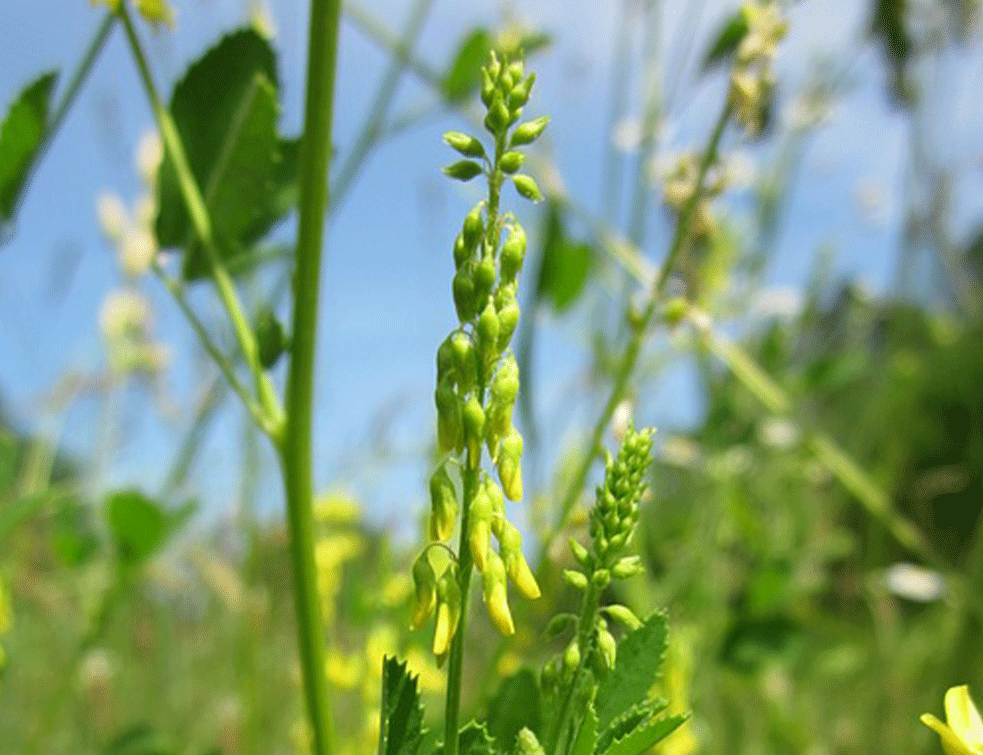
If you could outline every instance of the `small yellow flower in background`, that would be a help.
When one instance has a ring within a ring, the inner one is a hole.
[[[943,748],[947,755],[983,755],[983,721],[979,712],[970,696],[968,686],[963,685],[949,688],[944,699],[946,719],[945,724],[932,714],[923,714],[920,720],[940,735]]]
[[[172,28],[174,27],[174,12],[168,3],[164,0],[135,0],[136,9],[156,31],[162,25]],[[119,12],[122,0],[90,0],[91,6],[104,5],[112,12]]]

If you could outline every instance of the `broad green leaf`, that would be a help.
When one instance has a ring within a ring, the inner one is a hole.
[[[741,11],[737,11],[725,20],[714,36],[714,40],[704,58],[702,67],[705,72],[717,66],[734,55],[749,30],[746,17]]]
[[[382,695],[380,710],[380,732],[377,755],[417,755],[423,736],[423,710],[417,687],[417,678],[408,673],[407,664],[394,658],[385,658],[383,666]]]
[[[648,723],[652,718],[665,710],[668,706],[668,702],[662,699],[656,700],[646,699],[619,715],[606,729],[602,730],[597,741],[596,750],[603,753],[615,740],[622,739],[640,726]]]
[[[443,79],[443,91],[446,101],[451,104],[461,103],[477,90],[481,81],[480,68],[491,50],[492,40],[488,30],[479,27],[472,30],[461,43]]]
[[[188,504],[173,512],[165,510],[160,504],[137,491],[129,490],[112,493],[105,502],[105,513],[120,564],[125,567],[137,566],[158,551],[180,527],[193,512],[194,506]]]
[[[473,721],[461,728],[459,735],[459,755],[498,755],[499,750],[495,747],[495,743],[486,729],[484,724]]]
[[[882,51],[891,74],[890,87],[890,95],[893,103],[903,108],[911,106],[916,98],[916,94],[908,78],[906,68],[914,47],[914,42],[908,30],[905,16],[907,0],[874,0],[869,29],[869,36],[882,47]]]
[[[667,618],[665,612],[656,612],[649,617],[640,628],[627,634],[618,644],[615,666],[599,685],[595,701],[600,731],[604,731],[618,717],[646,699],[650,690],[656,681],[667,643]]]
[[[205,198],[220,256],[233,262],[284,217],[296,201],[297,140],[283,140],[276,131],[279,111],[275,54],[267,41],[253,29],[247,29],[228,35],[191,67],[174,89],[170,109],[187,154],[189,166]],[[156,227],[159,242],[163,248],[187,247],[183,271],[186,278],[193,280],[208,274],[203,252],[195,240],[172,162],[166,156],[159,175],[159,210]]]
[[[577,300],[585,286],[593,265],[594,259],[592,251],[588,244],[571,240],[565,230],[562,208],[558,203],[550,201],[548,205],[543,236],[543,246],[537,283],[537,296],[550,302],[555,311],[562,312]]]
[[[687,720],[688,715],[671,715],[658,719],[653,719],[639,726],[624,737],[615,741],[606,749],[597,753],[597,755],[641,755],[668,736]]]
[[[506,751],[511,748],[519,731],[523,728],[527,728],[537,735],[541,732],[542,716],[542,706],[539,685],[535,674],[528,669],[523,669],[503,681],[488,706],[488,730],[501,750]]]
[[[572,747],[570,751],[570,755],[593,755],[597,741],[598,727],[598,721],[593,704],[588,703],[584,715]]]
[[[0,240],[5,235],[7,224],[12,220],[22,191],[43,143],[48,124],[51,97],[58,73],[48,71],[25,88],[11,106],[0,128]]]
[[[90,509],[74,499],[67,498],[53,518],[54,531],[52,535],[52,546],[54,551],[67,566],[77,567],[89,562],[99,549],[99,540],[90,517]]]

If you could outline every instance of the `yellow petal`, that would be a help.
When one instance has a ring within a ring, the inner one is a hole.
[[[919,718],[925,725],[932,729],[940,736],[943,748],[947,755],[978,755],[978,751],[975,752],[955,734],[951,728],[931,714],[924,714]]]
[[[970,696],[968,686],[960,685],[949,689],[946,694],[944,704],[947,722],[956,735],[972,749],[979,750],[983,745],[983,722],[977,709]]]

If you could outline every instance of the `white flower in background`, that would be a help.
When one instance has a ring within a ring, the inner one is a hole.
[[[143,297],[131,290],[118,290],[109,293],[104,301],[99,316],[100,328],[105,339],[111,342],[125,336],[141,334],[146,331],[149,321],[149,308]]]
[[[938,600],[945,593],[945,583],[941,575],[937,572],[915,564],[905,562],[901,562],[891,566],[885,571],[884,580],[889,591],[898,596],[914,602],[928,603]]]
[[[136,154],[136,166],[141,176],[148,188],[155,187],[158,171],[163,159],[163,146],[158,132],[154,129],[148,129],[142,135],[138,143]]]
[[[127,232],[129,225],[129,218],[128,213],[120,197],[113,192],[104,192],[97,197],[96,205],[97,215],[101,229],[107,239],[114,243],[120,243]]]
[[[788,449],[795,445],[801,435],[796,425],[784,418],[776,417],[770,417],[761,422],[758,427],[758,434],[762,444],[778,449]]]

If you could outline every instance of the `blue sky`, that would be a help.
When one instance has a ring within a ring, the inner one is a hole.
[[[173,351],[162,411],[138,388],[106,402],[83,399],[65,413],[40,412],[39,405],[66,372],[96,372],[105,361],[96,318],[103,299],[120,281],[114,255],[100,234],[94,209],[96,195],[110,188],[129,202],[141,190],[132,157],[141,133],[153,124],[121,33],[114,35],[25,197],[15,239],[0,251],[0,396],[25,426],[58,438],[78,454],[97,456],[100,444],[113,449],[85,483],[92,493],[121,483],[155,489],[186,427],[201,386],[203,362],[180,313],[154,280],[143,287],[153,303],[156,333]],[[316,428],[319,486],[346,485],[364,499],[378,521],[391,521],[422,505],[424,471],[419,461],[432,435],[433,353],[455,322],[450,292],[452,238],[473,200],[471,192],[442,178],[439,168],[453,157],[439,139],[444,130],[465,125],[452,115],[430,117],[377,150],[329,229],[323,281]],[[882,69],[876,52],[860,51],[851,70],[855,83],[828,123],[810,142],[802,171],[793,189],[768,285],[781,289],[802,287],[819,247],[831,246],[837,275],[862,278],[875,292],[889,287],[903,205],[908,126],[884,101]],[[563,2],[512,2],[520,17],[552,34],[556,43],[534,64],[539,76],[529,114],[551,114],[548,143],[570,193],[592,208],[601,207],[601,175],[618,4],[570,0]],[[24,84],[46,68],[69,72],[102,17],[83,0],[7,4],[0,30],[0,102],[8,102]],[[935,109],[948,119],[934,154],[945,165],[961,164],[953,219],[956,236],[981,216],[983,145],[979,101],[968,95],[983,79],[978,50],[940,65]],[[790,35],[778,62],[784,102],[790,99],[817,57],[855,48],[866,22],[860,2],[802,2],[792,11]],[[245,22],[250,4],[241,0],[186,0],[177,3],[178,28],[155,37],[146,32],[157,82],[164,91],[220,34]],[[559,441],[572,427],[564,397],[589,360],[582,328],[590,313],[582,307],[564,321],[542,316],[537,393],[544,417],[566,416],[546,424],[550,440]],[[343,152],[351,143],[386,63],[384,55],[346,22],[341,41],[336,140]],[[231,404],[214,427],[195,481],[209,510],[221,514],[234,505],[242,412]],[[306,37],[306,3],[271,1],[282,80],[284,132],[299,130]],[[502,17],[497,3],[436,0],[417,50],[438,69],[450,58],[455,42],[477,23],[494,26]],[[669,151],[701,142],[722,98],[723,81],[710,79],[694,90],[684,81],[681,91],[694,93],[671,104],[663,131]],[[686,369],[675,369],[660,382],[638,421],[661,426],[685,425],[699,416],[700,398]],[[380,468],[364,463],[375,423],[394,410],[393,443],[407,458]],[[369,0],[362,5],[394,30],[401,29],[409,2]],[[732,3],[706,1],[696,36],[700,47]],[[400,90],[395,112],[430,101],[428,92],[409,77]],[[666,3],[664,36],[679,38],[684,2]],[[649,256],[661,256],[660,210],[652,205]],[[678,77],[678,49],[671,41],[662,51],[667,83]],[[278,511],[281,493],[273,482],[264,485],[264,509]],[[876,202],[880,217],[872,221],[859,207],[858,196]],[[581,404],[572,417],[593,416],[596,409]],[[520,215],[535,229],[536,210],[523,209]],[[209,296],[195,296],[204,313],[213,310]],[[767,149],[749,152],[752,162],[768,159]],[[106,437],[107,415],[116,429]]]

